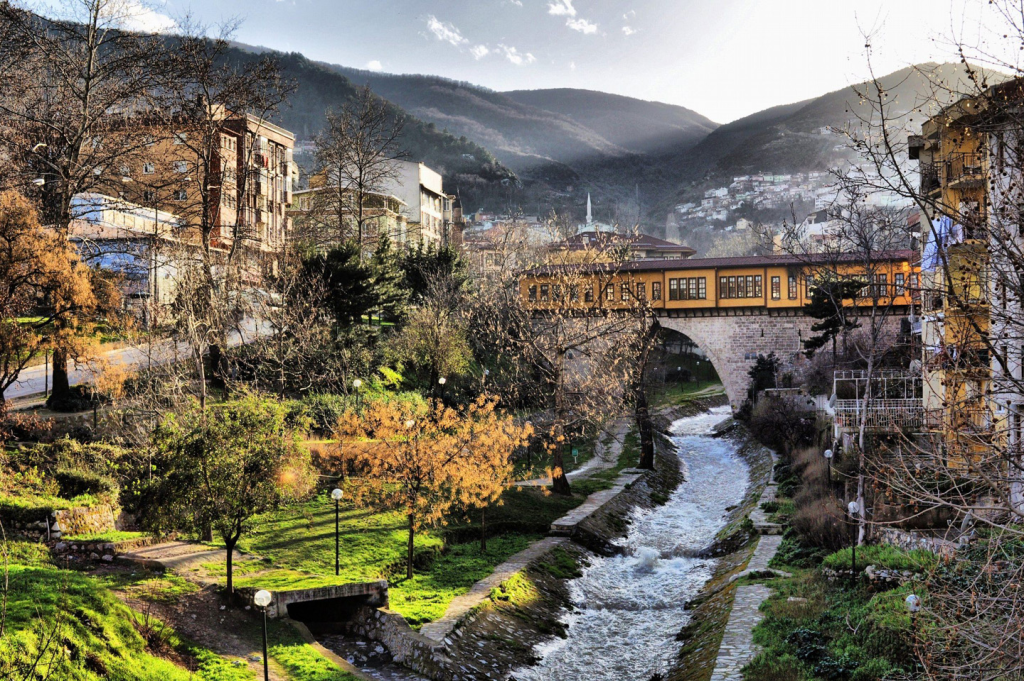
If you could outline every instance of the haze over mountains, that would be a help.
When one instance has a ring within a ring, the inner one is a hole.
[[[828,129],[844,129],[871,115],[871,105],[861,100],[862,86],[853,86],[800,102],[776,106],[722,126],[685,107],[572,88],[500,92],[435,76],[387,74],[309,61],[297,54],[281,55],[287,75],[298,80],[299,90],[291,108],[282,113],[282,122],[307,140],[323,126],[325,108],[339,107],[363,84],[410,115],[411,157],[437,165],[449,182],[448,190],[465,193],[480,205],[465,205],[469,212],[484,207],[500,210],[513,203],[527,212],[545,212],[553,208],[581,213],[588,193],[593,194],[597,219],[616,222],[640,220],[646,230],[659,233],[673,204],[697,196],[703,189],[731,176],[761,172],[786,173],[827,170],[853,158],[839,148],[843,140]],[[909,118],[927,115],[918,111],[941,88],[954,88],[966,78],[959,64],[921,64],[880,78],[893,114]],[[518,181],[511,184],[507,168],[515,171]]]

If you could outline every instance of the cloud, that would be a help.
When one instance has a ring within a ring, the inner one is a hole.
[[[505,0],[508,2],[516,6],[521,7],[523,6],[522,0]]]
[[[570,62],[569,66],[571,71],[575,71],[576,69],[576,65],[574,61],[572,62]]]
[[[177,23],[168,16],[156,11],[139,0],[117,0],[106,5],[104,9],[108,14],[110,19],[126,30],[147,33],[167,33],[177,28]]]
[[[442,22],[435,17],[437,16],[429,15],[427,23],[427,27],[437,39],[457,47],[461,47],[465,45],[469,42],[453,24]]]
[[[630,36],[634,35],[637,31],[631,27],[627,25],[622,27],[622,31],[626,36]]]
[[[636,14],[635,10],[630,10],[630,11],[626,13],[623,15],[623,19],[628,21],[632,18],[635,18]]]
[[[383,64],[378,60],[372,60],[366,64],[366,69],[372,71],[376,71],[378,72],[383,70]]]
[[[550,15],[576,17],[577,12],[572,3],[574,0],[555,0],[548,3],[548,12]]]
[[[490,50],[487,46],[480,44],[482,45],[477,45],[470,48],[470,52],[475,59],[479,60],[485,57],[490,54]]]
[[[535,56],[530,53],[522,53],[514,47],[499,44],[498,49],[505,57],[508,61],[517,66],[534,63],[536,60]]]
[[[598,29],[597,25],[581,18],[577,19],[569,18],[566,23],[567,26],[573,30],[578,31],[584,34],[592,34],[596,33]]]

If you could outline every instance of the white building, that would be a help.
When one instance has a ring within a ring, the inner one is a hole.
[[[425,246],[439,247],[446,243],[445,209],[449,198],[444,194],[442,176],[422,163],[403,161],[398,163],[396,178],[390,182],[384,193],[392,195],[404,202],[408,228],[408,243],[421,243]]]

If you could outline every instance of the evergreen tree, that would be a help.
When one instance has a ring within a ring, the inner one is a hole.
[[[317,285],[323,292],[324,304],[329,307],[337,325],[342,327],[361,322],[364,316],[368,318],[378,307],[378,298],[375,292],[374,275],[371,266],[360,262],[360,248],[357,242],[351,240],[332,249],[325,254],[317,254],[304,260],[302,268],[302,276],[308,279],[311,286]]]
[[[837,337],[860,326],[856,319],[847,315],[842,301],[854,299],[865,285],[860,280],[822,279],[812,288],[810,301],[804,308],[806,314],[813,318],[820,320],[811,326],[811,331],[817,334],[803,341],[804,353],[809,359],[817,351],[831,342],[834,359],[837,353],[836,342]]]
[[[411,294],[411,301],[415,304],[421,303],[429,281],[439,277],[450,278],[461,287],[465,285],[469,278],[468,267],[457,250],[448,247],[439,249],[420,245],[407,251],[402,263],[406,285]]]
[[[373,294],[376,298],[376,310],[382,321],[398,322],[404,319],[410,296],[410,290],[407,285],[402,255],[393,248],[386,234],[381,236],[372,257],[370,266],[373,274],[372,281]]]

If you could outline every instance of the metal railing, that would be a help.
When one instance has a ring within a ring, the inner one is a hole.
[[[921,429],[924,419],[923,400],[915,398],[906,399],[869,399],[866,408],[863,400],[836,400],[833,408],[836,428],[854,430],[860,427],[862,416],[866,414],[866,429],[873,431],[896,431]]]
[[[984,154],[976,152],[970,153],[954,153],[947,156],[944,162],[945,183],[949,184],[968,181],[980,181],[984,179]]]

